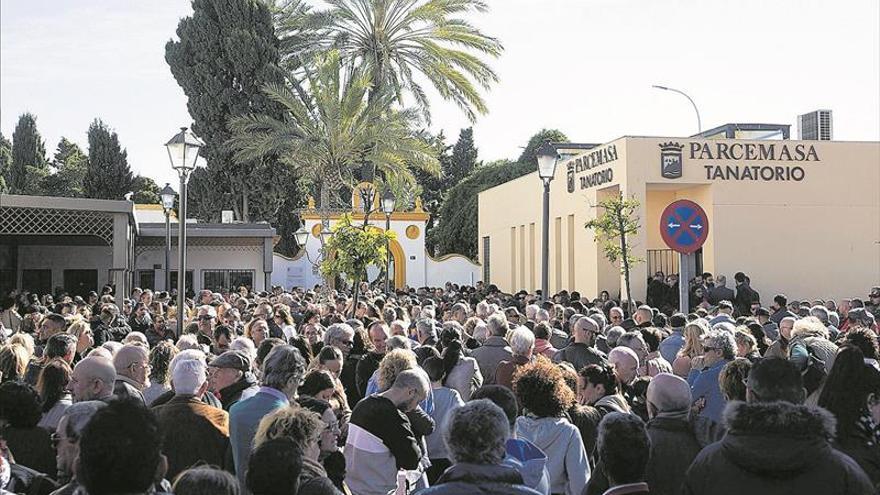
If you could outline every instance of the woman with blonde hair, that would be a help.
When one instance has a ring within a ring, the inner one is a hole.
[[[11,343],[0,348],[0,382],[13,381],[23,381],[30,358],[28,352],[24,346],[17,343]]]
[[[698,319],[688,323],[683,329],[684,343],[682,348],[678,353],[676,358],[672,364],[673,369],[673,373],[682,378],[686,378],[692,367],[691,363],[693,359],[703,354],[703,350],[701,340],[702,336],[709,332],[708,324],[703,319]]]
[[[35,345],[34,340],[32,335],[27,333],[20,332],[11,336],[8,342],[9,345],[17,344],[23,347],[26,352],[28,360],[35,355]]]
[[[91,349],[94,344],[94,340],[90,324],[83,319],[76,319],[68,328],[68,332],[77,339],[76,348],[73,363],[75,364]]]

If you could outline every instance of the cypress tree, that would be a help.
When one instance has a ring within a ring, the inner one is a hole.
[[[127,162],[127,152],[120,147],[117,134],[97,118],[90,126],[88,132],[88,163],[83,183],[85,197],[100,199],[122,199],[127,192],[132,191],[133,181],[133,175]]]
[[[12,151],[12,161],[8,177],[9,181],[8,185],[11,192],[15,194],[37,194],[36,185],[43,176],[48,173],[47,169],[45,145],[37,129],[35,116],[30,113],[25,113],[20,116],[13,134]]]

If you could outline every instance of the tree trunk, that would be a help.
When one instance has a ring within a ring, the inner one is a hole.
[[[625,220],[623,217],[623,208],[616,209],[615,213],[617,217],[620,235],[621,254],[624,271],[627,299],[627,308],[631,317],[633,313],[633,304],[630,285],[630,270],[628,256],[628,247],[626,241],[625,224]]]
[[[249,220],[249,205],[248,203],[249,199],[248,188],[244,180],[241,181],[242,189],[242,221],[248,224]]]

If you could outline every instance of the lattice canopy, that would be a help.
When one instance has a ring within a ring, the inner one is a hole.
[[[90,235],[100,238],[109,246],[113,246],[113,221],[112,214],[104,212],[43,208],[19,207],[10,207],[0,207],[0,235]]]

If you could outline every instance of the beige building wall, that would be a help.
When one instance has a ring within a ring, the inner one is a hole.
[[[706,140],[685,138],[625,137],[600,146],[559,164],[551,186],[549,291],[576,290],[591,298],[606,289],[616,298],[624,286],[617,267],[608,263],[584,224],[596,215],[596,203],[620,191],[641,201],[641,231],[630,240],[636,255],[645,258],[648,250],[667,249],[660,235],[660,213],[671,201],[687,198],[700,204],[709,216],[710,230],[702,252],[703,270],[726,275],[732,287],[734,272],[747,272],[766,305],[775,293],[782,292],[793,298],[865,296],[864,291],[880,282],[880,142]],[[484,259],[482,237],[490,237],[490,282],[507,291],[539,288],[541,277],[541,230],[542,186],[536,172],[480,193],[479,202],[480,261]],[[681,177],[667,178],[661,174],[661,143],[681,145]],[[511,230],[525,228],[524,237],[530,244],[532,223],[535,232],[533,245],[523,249],[518,235],[516,250],[526,254],[525,266],[512,260]],[[648,273],[646,263],[635,265],[632,273],[633,297],[643,301]],[[568,164],[574,165],[574,190],[569,193]],[[582,179],[599,175],[597,182]]]

